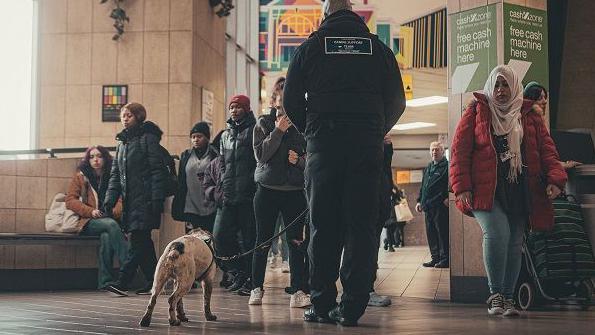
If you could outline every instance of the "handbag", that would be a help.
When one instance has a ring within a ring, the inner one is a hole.
[[[407,199],[403,198],[399,203],[395,205],[394,209],[396,214],[397,222],[405,222],[413,220],[414,217],[408,205]]]
[[[47,232],[70,233],[75,233],[79,231],[78,223],[80,219],[79,215],[73,211],[66,208],[65,198],[65,194],[61,193],[57,193],[53,199],[49,211],[45,217],[45,227]]]

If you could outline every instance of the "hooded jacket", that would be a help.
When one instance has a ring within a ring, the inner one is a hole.
[[[253,131],[256,121],[252,112],[248,112],[239,123],[234,122],[230,117],[227,122],[227,127],[221,137],[220,150],[220,154],[223,160],[222,193],[223,191],[223,204],[234,205],[248,203],[252,203],[256,189],[254,178],[254,173],[256,165],[253,149]]]
[[[289,67],[284,90],[284,106],[287,114],[298,130],[305,134],[309,152],[332,142],[333,146],[346,140],[354,140],[361,144],[381,145],[383,136],[392,128],[404,111],[405,101],[401,77],[394,55],[389,48],[370,32],[364,21],[352,11],[340,10],[327,17],[320,26],[319,30],[311,35],[297,50]],[[353,49],[341,48],[346,44],[355,45]],[[353,138],[354,131],[361,137]]]
[[[115,137],[118,141],[116,156],[113,162],[108,189],[104,203],[107,213],[113,207],[120,195],[123,200],[123,211],[121,225],[125,231],[159,229],[165,194],[166,171],[164,168],[159,143],[163,133],[157,125],[149,121],[145,121],[141,124],[122,131]]]
[[[258,121],[254,129],[254,153],[257,163],[255,174],[255,181],[260,184],[267,186],[289,186],[298,189],[304,189],[304,174],[305,160],[303,156],[305,152],[305,141],[303,137],[294,127],[290,127],[285,133],[275,127],[275,118],[269,114],[258,117]],[[288,162],[289,150],[296,152],[300,156],[296,165],[292,164]]]
[[[475,99],[467,107],[457,127],[451,148],[450,177],[450,183],[455,196],[467,191],[472,192],[472,209],[459,201],[455,202],[457,206],[465,215],[472,215],[472,210],[491,211],[494,201],[497,179],[497,158],[492,138],[491,121],[491,112],[485,96],[479,93],[474,93]],[[523,162],[527,167],[527,178],[530,201],[529,218],[530,227],[535,230],[551,230],[554,224],[552,201],[548,199],[546,192],[547,184],[555,185],[563,190],[568,176],[559,162],[559,155],[541,116],[532,111],[532,101],[525,100],[522,109],[523,138],[522,142]]]

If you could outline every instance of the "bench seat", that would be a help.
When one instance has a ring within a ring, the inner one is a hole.
[[[77,234],[61,233],[0,233],[0,245],[82,245],[86,246],[91,245],[99,245],[99,236],[82,236]]]

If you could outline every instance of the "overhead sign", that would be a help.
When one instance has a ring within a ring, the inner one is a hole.
[[[483,88],[488,76],[490,72],[497,64],[497,35],[496,4],[493,4],[450,15],[451,37],[451,53],[450,57],[451,67],[451,72],[452,94],[457,94],[479,90]]]
[[[547,89],[549,86],[548,46],[547,11],[504,3],[503,6],[504,59],[505,63],[511,65],[525,85],[531,81],[537,81]]]

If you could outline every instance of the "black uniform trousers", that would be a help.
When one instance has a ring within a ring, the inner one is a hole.
[[[429,247],[433,263],[434,262],[449,262],[449,208],[440,203],[435,207],[425,210],[426,232]]]
[[[381,178],[382,146],[380,140],[378,146],[359,147],[352,145],[337,146],[327,151],[309,152],[305,171],[307,196],[310,210],[310,227],[311,239],[309,244],[311,300],[317,314],[324,314],[336,306],[337,287],[335,283],[340,274],[343,290],[340,307],[344,317],[358,320],[365,311],[369,297],[370,287],[376,268],[375,255],[378,251],[377,246],[377,219],[379,212],[379,195]],[[340,268],[341,253],[343,252],[343,260]]]

